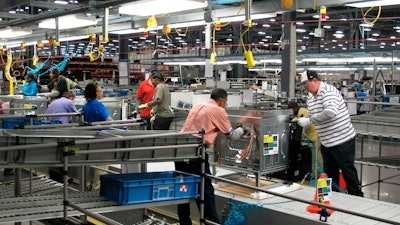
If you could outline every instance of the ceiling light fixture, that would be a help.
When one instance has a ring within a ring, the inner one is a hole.
[[[220,18],[220,22],[223,23],[230,22],[234,22],[245,21],[245,15],[239,15],[241,16],[224,17]],[[260,14],[252,14],[251,17],[252,20],[263,19],[268,18],[272,18],[276,17],[277,13],[262,13]]]
[[[94,25],[97,25],[97,20],[95,17],[91,16],[88,17],[86,16],[68,15],[66,16],[58,17],[58,22],[59,24],[58,29],[62,30],[63,29],[69,29],[81,27],[86,27]],[[50,29],[56,29],[56,23],[54,18],[50,18],[52,19],[47,19],[39,23],[39,27],[41,28]]]
[[[347,6],[359,8],[369,7],[380,6],[397,5],[399,5],[400,3],[398,0],[374,0],[370,1],[362,1],[354,3],[344,4]]]
[[[17,28],[13,27],[15,28],[9,28],[1,29],[0,32],[0,37],[4,38],[8,38],[19,37],[28,35],[32,34],[32,30],[28,29],[23,29]]]
[[[66,5],[69,3],[67,1],[59,0],[55,0],[54,3],[59,4]]]
[[[119,13],[122,14],[141,16],[150,16],[182,11],[196,9],[203,8],[207,7],[207,1],[201,0],[167,0],[169,1],[163,0],[144,0],[140,1],[137,1],[125,4],[122,5],[119,9]]]
[[[90,38],[89,37],[89,35],[81,35],[77,36],[71,36],[59,38],[60,43],[61,42],[70,41],[82,40]]]

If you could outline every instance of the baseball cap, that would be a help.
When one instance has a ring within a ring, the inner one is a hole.
[[[314,71],[312,71],[306,70],[308,71],[304,71],[301,75],[301,83],[303,83],[314,78],[318,78],[318,74]]]
[[[159,80],[163,81],[163,77],[161,73],[156,73],[152,74],[152,79],[161,79]]]
[[[157,66],[155,65],[149,67],[149,72],[152,72],[157,70]]]

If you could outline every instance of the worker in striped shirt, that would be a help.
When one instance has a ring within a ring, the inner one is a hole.
[[[328,176],[332,178],[335,183],[339,185],[339,174],[341,169],[347,188],[348,194],[359,196],[364,196],[361,190],[357,171],[354,165],[355,153],[355,131],[351,121],[347,107],[340,92],[335,87],[324,82],[320,79],[315,71],[306,71],[301,74],[301,81],[304,88],[309,94],[307,99],[308,117],[304,117],[298,118],[297,123],[302,127],[306,128],[312,124],[314,125],[321,143],[321,151],[324,163],[324,169]]]

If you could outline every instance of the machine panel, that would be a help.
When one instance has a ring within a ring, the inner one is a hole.
[[[271,173],[281,171],[287,169],[288,158],[287,160],[289,141],[289,126],[288,117],[290,114],[290,110],[273,110],[269,111],[247,110],[228,110],[229,118],[233,126],[241,126],[245,131],[241,138],[237,140],[232,140],[221,134],[215,146],[215,158],[220,165],[235,169],[246,170],[253,172],[266,173]]]

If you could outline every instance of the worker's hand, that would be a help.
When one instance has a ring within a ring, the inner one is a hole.
[[[309,127],[311,123],[309,118],[302,117],[298,117],[300,118],[297,118],[297,124],[302,127],[304,128],[308,128]]]
[[[137,107],[140,109],[147,108],[148,106],[147,102],[146,104],[142,104]]]
[[[151,118],[152,117],[155,115],[154,110],[155,109],[151,109],[150,114]]]
[[[156,118],[155,114],[154,117],[153,115],[150,119],[150,123],[153,124],[154,124],[154,122]]]

